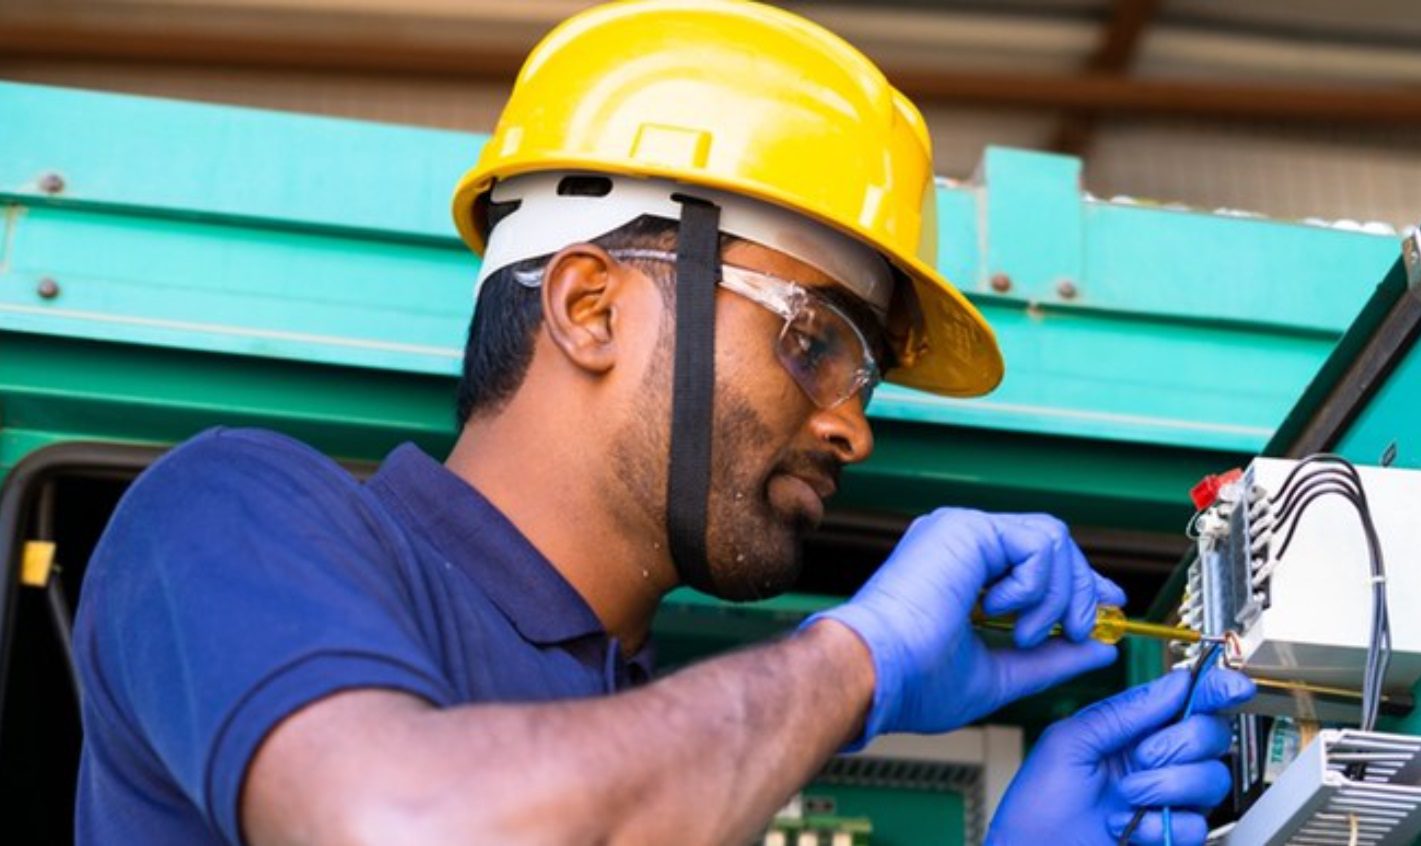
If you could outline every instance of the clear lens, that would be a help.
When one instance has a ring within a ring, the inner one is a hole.
[[[811,399],[822,408],[833,408],[856,393],[860,393],[865,407],[879,380],[875,364],[869,359],[861,336],[845,317],[831,307],[808,296],[787,320],[780,336],[777,351],[781,363]]]
[[[817,406],[832,409],[858,392],[866,408],[881,377],[864,338],[848,317],[828,302],[817,297],[798,284],[769,274],[732,265],[722,265],[721,285],[781,316],[786,321],[778,340],[777,353],[782,365]],[[676,254],[657,250],[628,248],[612,251],[612,255],[621,260],[634,259],[675,262]]]

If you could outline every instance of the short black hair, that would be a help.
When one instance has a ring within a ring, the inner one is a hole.
[[[532,358],[535,338],[543,319],[540,288],[523,285],[514,277],[540,274],[552,255],[544,255],[510,265],[491,274],[483,283],[469,327],[456,402],[456,418],[460,428],[473,416],[497,412],[523,383]],[[637,248],[672,251],[676,245],[677,222],[646,214],[590,242],[606,250]],[[666,309],[674,307],[673,268],[661,263],[637,264],[657,282]]]

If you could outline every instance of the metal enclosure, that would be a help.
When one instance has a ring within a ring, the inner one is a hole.
[[[1287,844],[1366,844],[1370,846],[1406,846],[1421,832],[1421,787],[1417,783],[1421,739],[1363,732],[1325,730],[1299,756],[1278,781],[1222,841],[1233,846],[1283,846]],[[1355,781],[1346,774],[1347,763],[1359,757],[1379,759],[1368,779]]]
[[[1242,628],[1242,660],[1250,675],[1360,690],[1371,608],[1371,584],[1365,544],[1356,512],[1340,496],[1319,497],[1295,517],[1297,524],[1285,559],[1278,558],[1282,538],[1273,532],[1261,559],[1267,577],[1256,587],[1268,600],[1252,622]],[[1392,650],[1386,689],[1406,694],[1421,677],[1421,616],[1413,612],[1421,598],[1421,519],[1421,471],[1362,467],[1359,472],[1387,561],[1387,588],[1392,632]],[[1258,458],[1245,474],[1245,485],[1276,493],[1297,462]]]

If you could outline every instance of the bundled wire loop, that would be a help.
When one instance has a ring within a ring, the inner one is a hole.
[[[1367,732],[1373,730],[1378,716],[1391,649],[1391,632],[1387,600],[1385,561],[1360,475],[1354,466],[1344,458],[1330,454],[1315,454],[1299,461],[1269,501],[1275,508],[1274,532],[1283,537],[1274,565],[1280,564],[1291,545],[1303,515],[1313,503],[1326,496],[1341,497],[1355,509],[1364,532],[1369,558],[1369,582],[1372,593],[1372,613],[1362,691],[1362,712],[1360,727]],[[1363,763],[1350,777],[1360,777],[1366,771]]]

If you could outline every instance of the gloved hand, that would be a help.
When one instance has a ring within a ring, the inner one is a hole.
[[[1060,846],[1115,846],[1139,806],[1150,808],[1129,842],[1155,845],[1164,842],[1162,806],[1171,806],[1173,843],[1179,846],[1204,844],[1208,830],[1202,811],[1219,803],[1230,791],[1230,771],[1217,759],[1229,749],[1230,734],[1227,722],[1211,713],[1246,702],[1256,690],[1246,675],[1216,667],[1203,676],[1194,701],[1193,716],[1176,724],[1189,692],[1189,673],[1181,670],[1098,703],[1048,728],[1009,787],[985,841],[990,846],[1050,843]]]
[[[857,746],[886,731],[942,732],[964,725],[1015,699],[1114,661],[1115,647],[1087,640],[1094,625],[1097,602],[1122,605],[1126,597],[1119,587],[1092,571],[1062,522],[1046,515],[995,515],[963,509],[941,509],[914,522],[889,558],[849,602],[811,617],[805,627],[829,618],[850,627],[868,647],[876,672],[874,699]],[[981,604],[987,615],[1019,614],[1014,633],[1017,649],[989,650],[971,626],[970,615],[983,590],[989,588]],[[1052,625],[1061,622],[1068,639],[1047,640]]]

